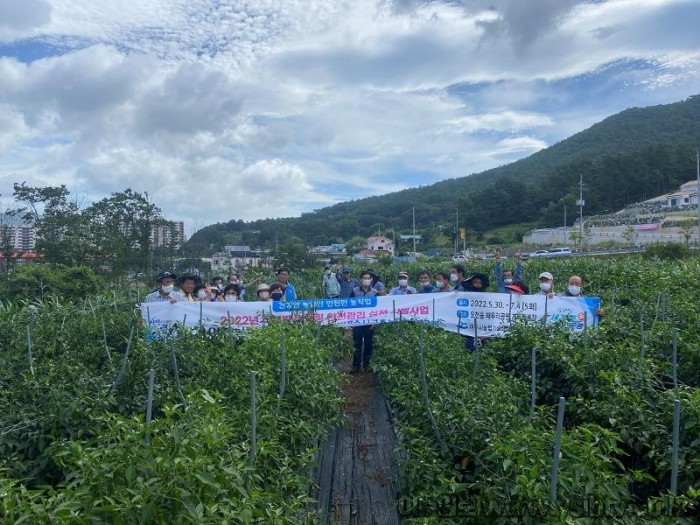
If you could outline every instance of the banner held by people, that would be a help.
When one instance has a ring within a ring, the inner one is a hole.
[[[593,297],[560,297],[548,298],[542,295],[526,295],[460,292],[456,293],[304,300],[272,302],[199,303],[185,302],[144,304],[141,309],[144,319],[152,331],[157,332],[174,325],[201,326],[208,330],[224,327],[243,329],[264,327],[272,317],[287,321],[306,319],[327,325],[349,327],[407,320],[430,323],[449,331],[471,335],[475,333],[485,337],[504,334],[513,323],[519,320],[541,321],[545,318],[547,323],[563,322],[574,331],[582,331],[584,327],[597,325],[600,299]]]

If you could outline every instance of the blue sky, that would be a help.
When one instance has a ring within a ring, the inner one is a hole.
[[[429,0],[355,0],[348,2],[305,0],[0,0],[0,206],[9,207],[13,181],[39,185],[66,184],[82,203],[128,188],[149,193],[168,218],[186,221],[187,232],[215,222],[296,215],[334,203],[476,173],[529,155],[628,107],[670,103],[700,92],[700,40],[692,23],[700,18],[699,0]]]

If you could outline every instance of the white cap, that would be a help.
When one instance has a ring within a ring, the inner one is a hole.
[[[539,279],[546,278],[546,279],[553,280],[553,276],[551,273],[547,272],[542,272],[539,276],[538,280]]]

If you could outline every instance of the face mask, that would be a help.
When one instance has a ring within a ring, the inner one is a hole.
[[[225,302],[236,302],[237,300],[237,296],[235,295],[226,295],[224,298]]]
[[[207,295],[205,291],[199,291],[197,295],[198,298],[201,299],[205,299]]]
[[[437,282],[436,280],[436,285],[439,289],[440,288],[444,287],[445,283],[446,282],[438,280]]]
[[[172,285],[165,285],[161,287],[161,289],[163,292],[164,293],[171,293],[174,289],[174,285],[170,284]]]
[[[551,283],[547,282],[541,282],[540,285],[540,289],[544,292],[549,292],[551,288]]]
[[[282,299],[283,295],[283,293],[279,292],[275,292],[271,294],[271,298],[275,301],[278,301]]]
[[[459,277],[455,274],[451,274],[450,277],[450,281],[452,282],[456,282],[458,278]]]
[[[573,285],[569,285],[568,288],[569,293],[572,295],[579,295],[581,291],[581,287],[579,286]]]
[[[369,287],[371,284],[371,279],[363,279],[362,281],[362,285],[365,287]]]
[[[261,300],[265,300],[269,299],[269,292],[260,292],[259,297]]]
[[[407,286],[408,282],[408,280],[406,279],[400,279],[398,280],[399,286],[403,287]]]
[[[421,286],[424,288],[427,288],[431,286],[429,281],[424,281],[426,282],[421,282]]]
[[[330,275],[331,274],[331,270],[330,269],[326,269],[325,271],[326,275]]]
[[[505,285],[509,285],[513,283],[513,279],[507,278],[503,280],[503,281]]]

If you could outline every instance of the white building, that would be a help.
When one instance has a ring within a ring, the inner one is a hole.
[[[177,249],[184,243],[184,222],[180,221],[165,221],[165,222],[152,225],[150,237],[152,245],[155,247],[171,246]]]
[[[689,181],[680,186],[679,191],[667,195],[666,198],[668,207],[680,209],[686,208],[690,206],[698,204],[698,186],[697,181]]]
[[[394,246],[393,242],[389,239],[383,236],[372,236],[367,239],[367,249],[380,255],[383,253],[387,253],[393,256],[394,254]]]
[[[0,251],[4,245],[10,247],[17,252],[29,252],[35,250],[36,240],[36,232],[35,228],[27,226],[4,225],[0,225]]]
[[[225,251],[216,253],[212,256],[211,261],[212,272],[220,273],[235,270],[240,270],[246,267],[257,266],[261,266],[263,263],[260,250],[254,250],[247,246],[228,245],[224,247]]]

